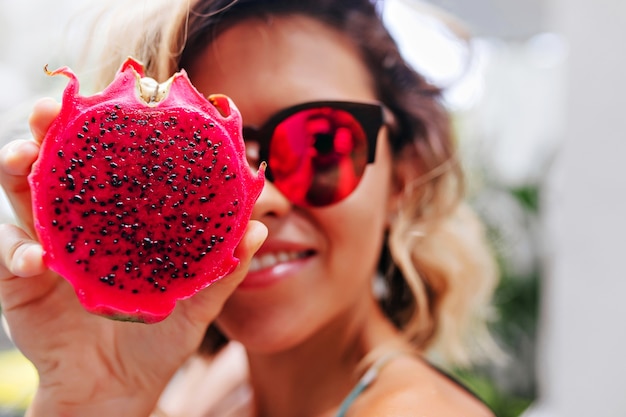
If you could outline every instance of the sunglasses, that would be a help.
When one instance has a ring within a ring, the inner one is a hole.
[[[306,207],[322,207],[337,203],[351,194],[359,184],[367,164],[374,162],[378,133],[391,114],[379,103],[360,103],[337,101],[320,101],[300,104],[282,110],[275,114],[262,126],[258,128],[244,126],[243,135],[246,142],[255,142],[259,147],[259,160],[267,162],[266,177],[293,204]]]

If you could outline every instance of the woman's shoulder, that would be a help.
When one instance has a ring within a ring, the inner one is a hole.
[[[495,417],[489,408],[469,391],[446,375],[417,357],[405,355],[398,357],[391,361],[381,371],[375,382],[360,397],[353,405],[348,416],[352,415],[365,417],[382,415],[392,417],[413,416],[417,413],[434,417]]]

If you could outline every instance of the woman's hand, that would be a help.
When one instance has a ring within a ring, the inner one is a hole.
[[[40,381],[38,390],[28,415],[33,416],[140,416],[149,414],[166,384],[176,370],[198,347],[209,323],[218,315],[225,301],[245,276],[251,257],[266,237],[267,230],[260,222],[251,221],[235,254],[241,261],[239,267],[231,274],[189,299],[179,302],[172,315],[160,323],[148,325],[115,321],[87,313],[79,303],[72,287],[61,277],[46,268],[42,260],[42,249],[37,241],[33,226],[30,190],[27,179],[45,133],[59,110],[59,105],[51,100],[42,100],[36,104],[30,120],[34,141],[15,141],[0,149],[0,181],[14,209],[19,226],[0,224],[0,305],[10,328],[13,341],[38,370]]]

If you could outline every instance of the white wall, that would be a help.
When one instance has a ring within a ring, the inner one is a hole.
[[[569,64],[567,120],[563,147],[548,178],[545,195],[546,275],[544,283],[539,372],[541,398],[536,408],[528,414],[533,417],[570,417],[583,416],[622,417],[626,414],[626,271],[626,55],[623,43],[626,37],[626,2],[619,0],[551,0],[549,23],[568,39],[570,47]]]

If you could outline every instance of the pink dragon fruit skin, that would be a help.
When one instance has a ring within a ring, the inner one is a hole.
[[[145,77],[142,65],[130,57],[122,66],[112,83],[100,93],[88,97],[80,96],[78,78],[67,66],[48,73],[68,76],[69,82],[63,94],[61,111],[44,138],[39,156],[29,177],[32,194],[36,231],[43,247],[45,264],[71,283],[82,305],[90,312],[117,319],[153,323],[165,319],[172,311],[177,300],[187,298],[231,272],[239,263],[232,253],[242,237],[264,183],[264,163],[255,176],[246,162],[240,114],[233,102],[224,95],[203,96],[192,86],[185,72],[181,71],[162,84]]]

